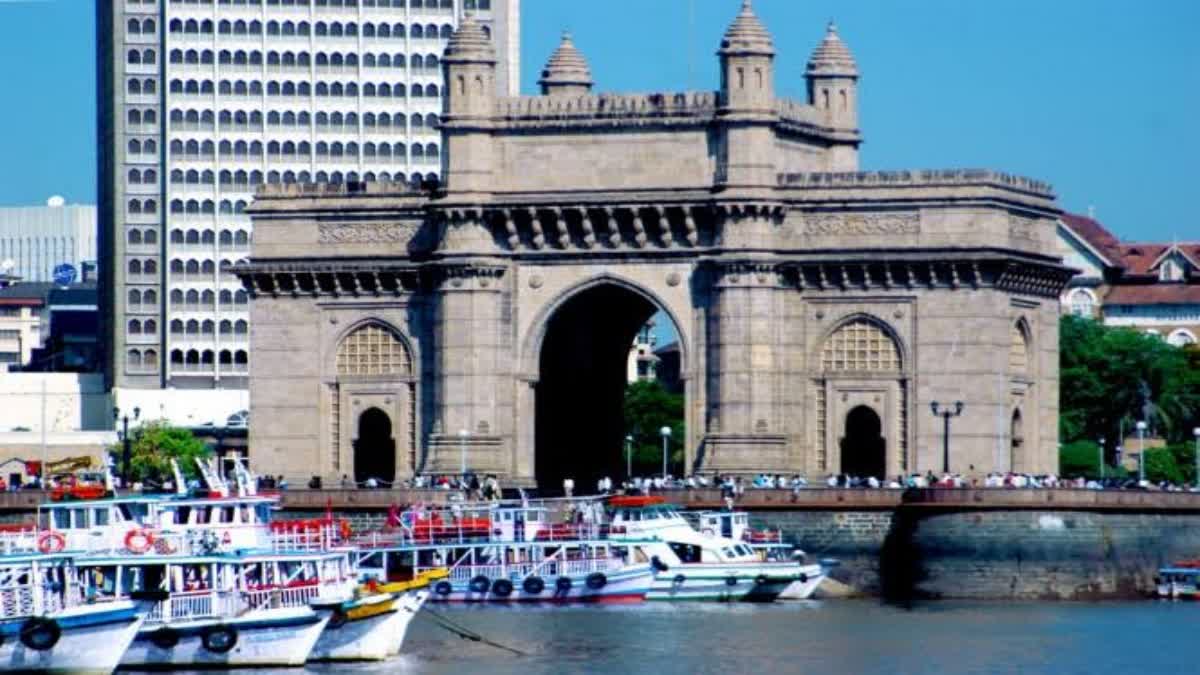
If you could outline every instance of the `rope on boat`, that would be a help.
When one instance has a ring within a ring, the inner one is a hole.
[[[425,607],[417,616],[428,615],[436,625],[464,639],[488,645],[501,650],[506,651],[518,656],[530,656],[526,652],[492,641],[462,625],[455,622],[444,615]]]

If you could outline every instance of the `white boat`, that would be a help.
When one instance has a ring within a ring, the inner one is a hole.
[[[53,673],[94,673],[107,675],[116,668],[121,657],[133,640],[144,620],[146,607],[132,600],[100,604],[87,604],[81,596],[77,571],[69,557],[31,553],[26,555],[7,555],[0,559],[0,671],[29,671]]]
[[[409,625],[431,594],[430,583],[447,577],[443,569],[421,575],[413,581],[387,584],[371,583],[361,586],[353,598],[342,601],[315,600],[311,603],[319,612],[330,614],[330,620],[309,657],[309,661],[359,661],[382,660],[400,653]]]
[[[743,542],[758,554],[764,561],[797,561],[803,564],[807,563],[807,555],[800,549],[784,542],[781,530],[754,530],[749,523],[749,514],[742,511],[720,510],[716,511],[683,512],[683,514],[696,530],[706,535],[718,534],[723,537]],[[778,597],[782,600],[809,600],[828,574],[830,567],[838,565],[834,559],[823,559],[818,563],[822,574],[812,576],[802,569],[797,578],[782,591]]]
[[[623,496],[610,498],[606,503],[609,513],[609,537],[614,540],[625,538],[651,542],[642,546],[654,559],[656,570],[654,585],[647,596],[647,600],[698,600],[771,602],[795,582],[800,581],[804,590],[810,595],[825,574],[821,566],[792,560],[768,560],[747,543],[721,534],[719,530],[697,531],[676,508],[658,497]]]

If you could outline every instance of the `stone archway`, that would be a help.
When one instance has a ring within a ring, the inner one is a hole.
[[[386,485],[390,485],[395,480],[396,468],[396,444],[393,434],[393,424],[387,413],[375,406],[364,411],[358,418],[357,436],[354,442],[354,471],[355,481],[361,484],[372,477]]]
[[[579,289],[556,306],[547,318],[537,354],[537,378],[534,387],[534,473],[538,486],[551,491],[561,488],[564,478],[571,477],[580,491],[590,491],[599,477],[607,476],[616,480],[625,474],[624,437],[638,430],[628,429],[623,410],[630,347],[639,329],[662,308],[645,293],[615,282],[602,282]],[[672,438],[674,449],[685,439]]]
[[[886,477],[886,442],[882,435],[882,421],[878,413],[868,406],[860,405],[849,411],[845,419],[844,434],[841,440],[841,461],[842,473],[859,477],[873,476],[882,480]]]

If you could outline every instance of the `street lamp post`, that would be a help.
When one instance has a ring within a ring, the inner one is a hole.
[[[1105,438],[1101,436],[1098,440],[1099,458],[1099,472],[1101,480],[1103,480],[1105,476],[1105,453],[1104,448]]]
[[[123,486],[128,489],[130,484],[131,468],[131,440],[129,432],[129,416],[126,412],[123,416],[119,408],[114,407],[114,420],[120,421],[122,425],[123,454],[122,459],[122,470],[121,474]],[[140,416],[140,407],[134,407],[133,414],[135,422]]]
[[[956,401],[952,408],[941,408],[938,400],[931,402],[931,409],[934,416],[939,416],[943,418],[944,426],[944,435],[943,472],[948,475],[950,471],[949,453],[950,419],[961,415],[965,405],[962,401]]]
[[[1195,470],[1193,483],[1193,487],[1200,486],[1200,427],[1193,428],[1193,434],[1195,439],[1194,452],[1194,460]]]
[[[470,435],[469,429],[461,429],[458,434],[460,439],[460,476],[465,477],[467,473],[466,446],[467,439]]]
[[[671,428],[668,426],[663,426],[660,430],[660,435],[662,436],[663,446],[663,466],[662,475],[665,480],[668,475],[668,453],[669,439],[671,435]]]
[[[1144,441],[1147,425],[1145,421],[1137,421],[1136,428],[1139,439],[1139,461],[1138,465],[1139,473],[1139,482],[1145,481],[1145,448]]]
[[[633,436],[628,434],[625,438],[625,451],[627,463],[627,471],[626,475],[627,479],[632,479],[632,470],[631,457]]]

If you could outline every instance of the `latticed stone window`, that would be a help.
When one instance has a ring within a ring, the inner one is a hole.
[[[377,324],[367,324],[357,329],[344,339],[338,349],[336,363],[338,375],[354,376],[408,375],[411,371],[411,358],[405,345],[394,332]]]
[[[1028,342],[1024,328],[1020,323],[1012,325],[1011,334],[1010,359],[1010,367],[1013,371],[1023,373],[1027,371],[1029,359],[1028,352]]]
[[[892,338],[877,324],[866,319],[856,319],[845,324],[835,331],[825,342],[822,355],[822,369],[827,372],[846,371],[896,371],[901,369],[901,361],[898,347]]]

